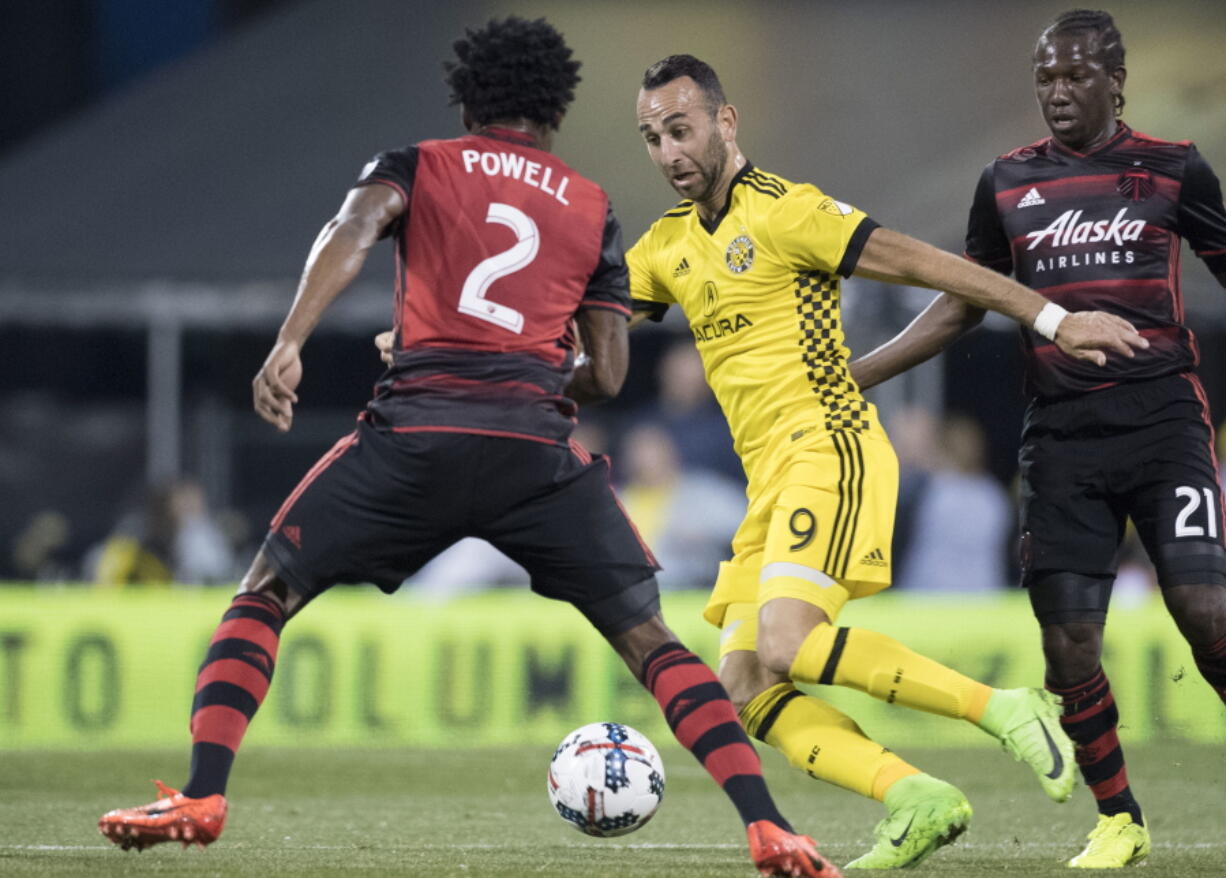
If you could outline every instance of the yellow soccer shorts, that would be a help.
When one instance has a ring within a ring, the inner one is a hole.
[[[733,559],[723,565],[703,617],[722,629],[721,656],[736,650],[755,650],[758,607],[778,597],[797,598],[821,608],[833,622],[847,601],[877,593],[891,585],[891,545],[898,488],[898,460],[883,430],[875,426],[866,432],[838,431],[813,435],[800,448],[788,448],[754,469],[762,475],[758,486],[751,476],[749,512],[733,539]]]

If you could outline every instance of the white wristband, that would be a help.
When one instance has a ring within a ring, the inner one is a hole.
[[[1054,341],[1059,325],[1069,312],[1064,308],[1052,302],[1047,302],[1035,318],[1033,327],[1036,332],[1049,340]]]

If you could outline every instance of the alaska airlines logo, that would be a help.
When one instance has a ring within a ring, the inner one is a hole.
[[[1067,210],[1043,230],[1030,232],[1025,236],[1031,241],[1026,250],[1033,250],[1049,238],[1051,247],[1060,247],[1072,244],[1107,242],[1121,245],[1128,241],[1136,241],[1140,239],[1146,224],[1143,219],[1126,219],[1128,208],[1124,206],[1111,220],[1081,221],[1082,210]]]
[[[743,313],[738,313],[732,318],[723,318],[706,322],[692,327],[696,343],[706,342],[733,335],[744,329],[753,325],[752,321]]]

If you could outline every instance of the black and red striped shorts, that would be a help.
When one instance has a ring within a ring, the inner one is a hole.
[[[360,422],[356,432],[340,440],[306,475],[273,520],[263,550],[286,584],[310,598],[336,584],[371,582],[389,594],[436,555],[465,536],[485,539],[527,570],[535,593],[574,604],[603,634],[617,634],[653,616],[659,608],[655,561],[612,492],[608,458],[587,453],[581,446],[459,432],[397,432]]]

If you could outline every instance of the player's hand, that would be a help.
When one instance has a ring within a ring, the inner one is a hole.
[[[302,377],[302,369],[299,344],[287,341],[278,341],[271,351],[253,381],[253,398],[255,410],[259,416],[282,432],[287,432],[292,426],[293,406],[298,400],[296,389]]]
[[[1092,362],[1099,366],[1106,366],[1108,352],[1114,352],[1130,358],[1135,357],[1135,351],[1149,348],[1149,342],[1138,333],[1131,323],[1116,315],[1100,311],[1071,312],[1060,321],[1056,334],[1055,342],[1061,350],[1075,358]]]
[[[376,335],[374,341],[375,345],[379,352],[381,360],[388,365],[392,365],[394,357],[394,348],[395,340],[394,331],[389,330]]]

